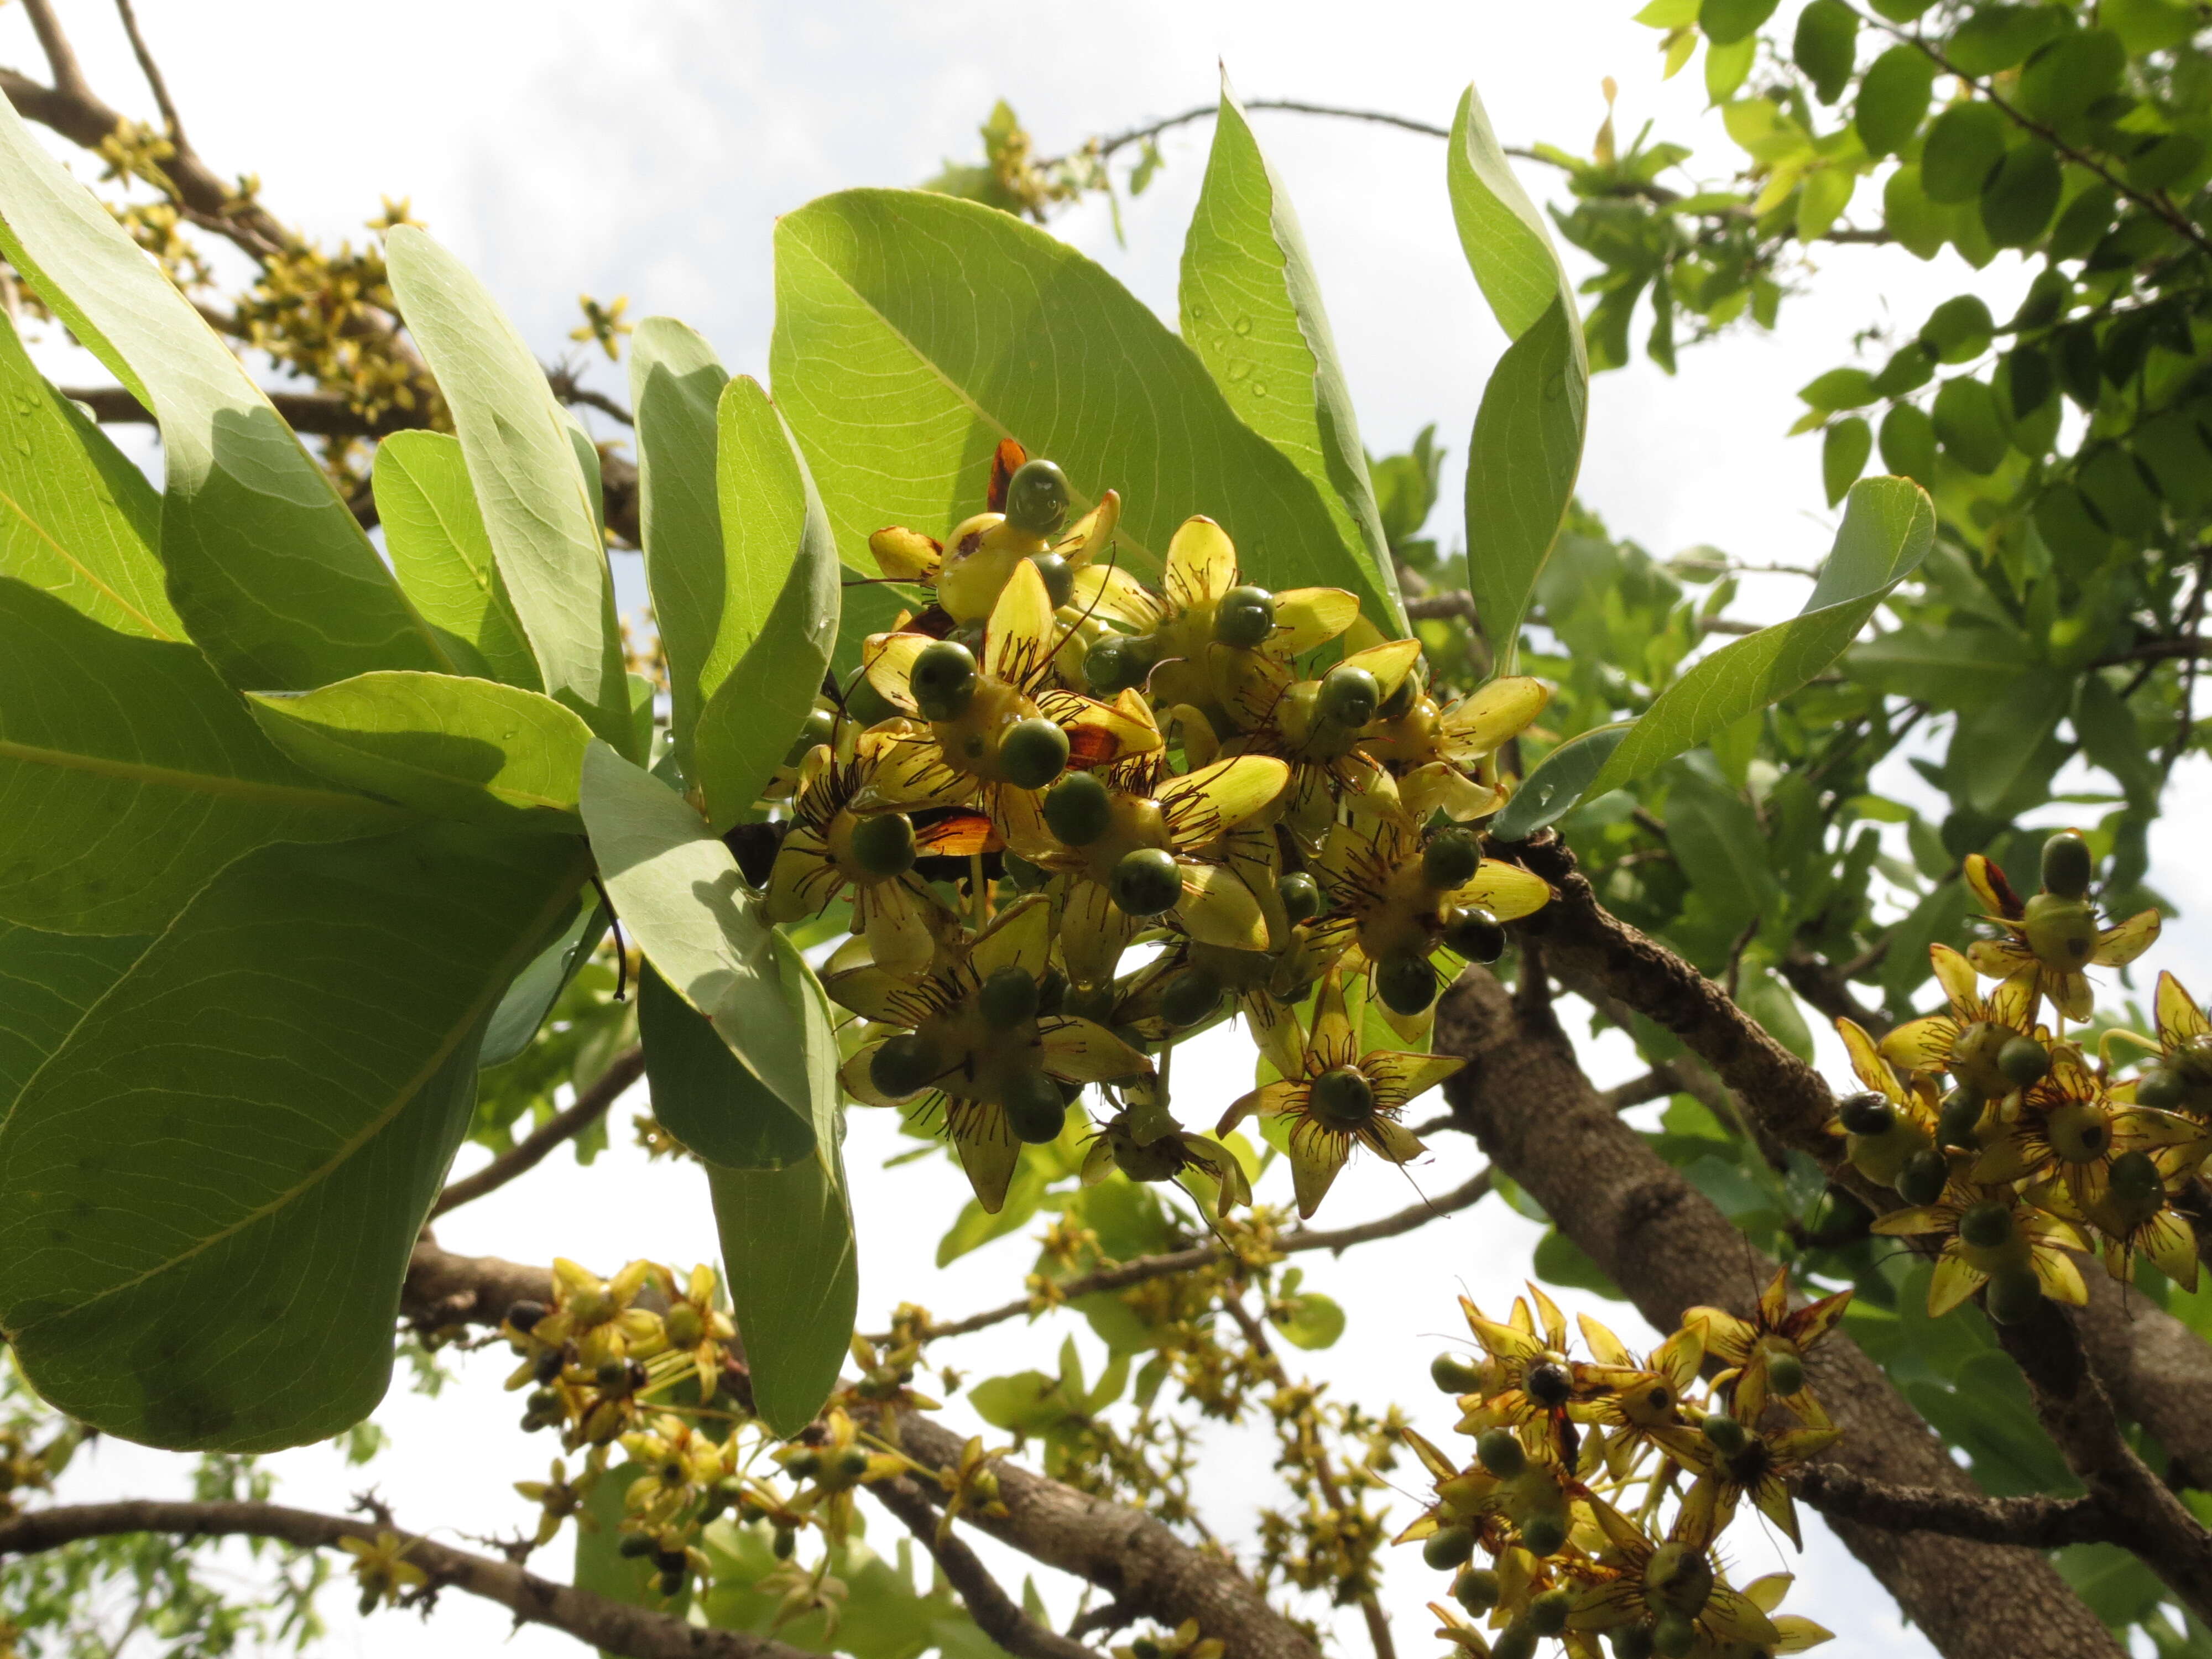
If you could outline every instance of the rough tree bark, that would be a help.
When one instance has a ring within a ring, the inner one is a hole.
[[[1722,1213],[1608,1109],[1583,1072],[1547,1003],[1518,1005],[1492,977],[1475,970],[1447,994],[1437,1012],[1435,1048],[1469,1061],[1444,1087],[1455,1115],[1493,1161],[1543,1205],[1561,1230],[1609,1274],[1656,1328],[1674,1329],[1686,1307],[1704,1304],[1747,1314],[1775,1266],[1753,1250]],[[1838,1519],[1834,1529],[1948,1659],[2077,1659],[2124,1651],[2044,1558],[2034,1553],[1920,1533],[1900,1534]],[[1808,1364],[1818,1395],[1845,1435],[1828,1457],[1848,1472],[1885,1485],[1974,1494],[1973,1484],[1880,1370],[1847,1338],[1835,1333],[1813,1351]]]

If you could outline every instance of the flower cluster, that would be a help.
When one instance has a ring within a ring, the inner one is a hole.
[[[2195,1235],[2170,1200],[2196,1175],[2212,1143],[2212,1023],[2171,974],[2161,975],[2155,996],[2156,1043],[2121,1029],[2106,1030],[2094,1059],[2066,1027],[2092,1017],[2093,996],[2084,968],[2127,964],[2157,938],[2159,913],[2148,909],[2117,926],[2104,927],[2090,896],[2094,862],[2081,836],[2065,830],[2044,846],[2041,891],[2021,902],[1996,866],[1976,854],[1965,869],[1995,933],[1964,954],[1938,944],[1930,954],[1948,1009],[1899,1025],[1878,1042],[1848,1019],[1838,1023],[1863,1090],[1840,1103],[1836,1127],[1859,1174],[1894,1189],[1905,1206],[1875,1220],[1877,1233],[1925,1238],[1936,1255],[1928,1309],[1940,1315],[1980,1291],[1986,1313],[2004,1323],[2031,1317],[2045,1297],[2079,1306],[2087,1294],[2072,1253],[2098,1251],[2112,1277],[2127,1283],[2140,1255],[2186,1288],[2197,1284]],[[2130,1039],[2157,1053],[2133,1078],[2112,1076],[2111,1046]]]
[[[770,918],[788,923],[848,902],[853,937],[825,965],[824,987],[853,1015],[842,1079],[849,1095],[949,1138],[983,1208],[999,1211],[1025,1144],[1055,1141],[1086,1088],[1102,1090],[1091,1173],[1203,1181],[1218,1212],[1250,1196],[1231,1146],[1185,1128],[1170,1110],[1163,1055],[1186,1035],[1235,1013],[1247,1019],[1261,1053],[1261,1087],[1221,1117],[1219,1136],[1252,1113],[1285,1120],[1301,1212],[1310,1215],[1354,1146],[1401,1163],[1421,1147],[1397,1120],[1405,1103],[1454,1068],[1423,1053],[1442,975],[1500,955],[1508,922],[1544,905],[1550,890],[1526,870],[1485,857],[1476,824],[1508,798],[1496,754],[1541,713],[1547,690],[1529,678],[1500,678],[1468,698],[1441,701],[1425,683],[1419,641],[1383,638],[1346,591],[1316,587],[1273,592],[1244,580],[1231,538],[1212,520],[1193,517],[1173,535],[1158,590],[1120,566],[1114,491],[1071,525],[1066,477],[1008,441],[995,459],[988,507],[939,539],[898,526],[871,538],[884,579],[925,590],[930,603],[866,642],[862,675],[817,711],[775,787],[780,840],[764,874]],[[1403,1047],[1373,1048],[1361,1039],[1370,1005]],[[1139,944],[1158,947],[1125,974],[1123,958]]]
[[[1437,1500],[1400,1538],[1421,1541],[1427,1565],[1455,1573],[1450,1594],[1464,1614],[1432,1603],[1455,1649],[1486,1659],[1528,1659],[1544,1638],[1557,1638],[1574,1659],[1599,1659],[1601,1635],[1620,1659],[1704,1654],[1768,1655],[1801,1651],[1829,1637],[1809,1620],[1774,1613],[1790,1577],[1774,1574],[1733,1589],[1715,1545],[1746,1501],[1796,1543],[1799,1536],[1788,1477],[1839,1437],[1809,1389],[1803,1354],[1840,1318],[1849,1291],[1791,1310],[1785,1273],[1777,1274],[1747,1320],[1706,1306],[1689,1310],[1680,1329],[1641,1358],[1587,1315],[1578,1320],[1589,1358],[1575,1358],[1561,1311],[1534,1286],[1500,1323],[1462,1300],[1480,1355],[1440,1355],[1431,1375],[1463,1412],[1456,1431],[1474,1439],[1475,1458],[1462,1467],[1413,1431],[1404,1434],[1433,1477]],[[1696,1382],[1708,1357],[1723,1364],[1704,1391]]]

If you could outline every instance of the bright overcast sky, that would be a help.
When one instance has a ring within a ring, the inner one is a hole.
[[[1693,73],[1662,86],[1653,33],[1632,23],[1629,0],[1334,4],[1156,0],[1118,5],[640,3],[388,0],[368,10],[286,0],[137,0],[197,146],[219,172],[258,172],[270,209],[324,236],[355,235],[389,192],[478,268],[544,357],[563,351],[580,293],[629,296],[631,318],[668,312],[702,328],[734,368],[766,376],[773,216],[848,185],[907,185],[980,149],[974,131],[997,96],[1009,97],[1046,153],[1211,100],[1222,61],[1242,94],[1378,107],[1446,124],[1462,88],[1476,80],[1504,140],[1586,148],[1603,113],[1601,78],[1619,78],[1623,142],[1649,118],[1721,176],[1730,155]],[[1799,385],[1844,357],[1856,329],[1887,321],[1911,330],[1958,276],[1887,251],[1833,249],[1817,298],[1790,301],[1781,338],[1747,336],[1685,353],[1675,380],[1644,364],[1595,383],[1583,498],[1660,555],[1705,542],[1753,562],[1817,559],[1833,525],[1819,496],[1817,440],[1785,441]],[[1398,449],[1431,421],[1455,452],[1436,532],[1455,542],[1459,464],[1484,377],[1502,344],[1462,261],[1445,201],[1441,143],[1382,128],[1262,112],[1255,122],[1304,220],[1370,449]],[[1451,1419],[1425,1378],[1426,1360],[1455,1329],[1459,1291],[1499,1309],[1525,1273],[1536,1231],[1495,1200],[1340,1263],[1304,1261],[1310,1281],[1350,1309],[1346,1340],[1302,1364],[1372,1408],[1398,1401],[1440,1441]],[[331,1508],[374,1480],[410,1525],[512,1531],[525,1514],[505,1483],[541,1475],[553,1445],[513,1431],[518,1398],[496,1393],[504,1356],[488,1354],[435,1403],[398,1391],[380,1414],[398,1443],[369,1472],[345,1473],[320,1449],[278,1457],[286,1500]],[[567,1158],[441,1225],[447,1246],[538,1261],[564,1253],[605,1272],[640,1253],[689,1265],[715,1252],[702,1182],[620,1149],[588,1175]],[[1031,1247],[1018,1237],[937,1273],[927,1263],[965,1188],[947,1163],[879,1169],[897,1142],[883,1115],[855,1112],[848,1156],[860,1201],[864,1326],[908,1298],[951,1316],[1007,1298],[1028,1268]],[[1176,266],[1211,127],[1170,135],[1154,189],[1123,210],[1128,246],[1116,247],[1103,204],[1073,211],[1054,227],[1172,320]],[[1872,1583],[1814,1523],[1793,1608],[1838,1629],[1837,1656],[1926,1654]],[[504,1634],[497,1612],[452,1595],[426,1632],[388,1614],[362,1624],[338,1590],[326,1598],[336,1652],[475,1654]],[[106,4],[59,0],[97,88],[123,108],[148,107]],[[1005,1328],[942,1355],[974,1376],[1049,1361],[1068,1318],[1048,1334]],[[1389,1600],[1402,1654],[1431,1650],[1425,1601],[1444,1588],[1409,1549],[1395,1564]],[[1224,1437],[1206,1468],[1225,1520],[1269,1480],[1264,1442]],[[1201,1119],[1244,1086],[1249,1053],[1220,1042],[1176,1069]],[[1402,1179],[1368,1161],[1350,1170],[1328,1207],[1338,1224],[1397,1209],[1412,1196]],[[105,1445],[93,1479],[119,1492],[173,1488],[180,1472],[154,1454]],[[1730,1541],[1739,1579],[1786,1567],[1787,1545],[1744,1522]],[[1433,1194],[1464,1180],[1478,1155],[1453,1138],[1415,1176]],[[0,12],[0,63],[40,69],[20,8]],[[2000,309],[2022,280],[2008,255],[1981,280]],[[574,1652],[566,1638],[531,1629],[511,1644],[532,1657]],[[1601,1082],[1632,1068],[1618,1046],[1592,1056]],[[1798,591],[1773,578],[1756,604],[1794,607]],[[1620,1305],[1563,1297],[1638,1333]],[[1356,1618],[1337,1621],[1345,1651],[1366,1652]],[[1557,175],[1528,168],[1531,190],[1554,193]],[[1073,1601],[1063,1581],[1042,1586],[1058,1607]],[[535,1565],[565,1571],[565,1543]]]

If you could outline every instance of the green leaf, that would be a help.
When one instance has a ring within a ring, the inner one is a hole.
[[[0,400],[16,416],[10,443],[0,443],[0,576],[14,578],[61,599],[94,622],[121,633],[169,641],[183,640],[186,631],[168,600],[158,554],[160,496],[140,471],[118,452],[104,433],[38,374],[10,322],[0,322]]]
[[[498,573],[490,542],[472,490],[459,441],[449,434],[405,430],[380,441],[374,461],[374,494],[392,563],[409,598],[434,631],[459,672],[542,691],[543,679]]]
[[[2063,190],[2063,178],[2057,155],[2050,146],[2032,138],[2010,150],[1985,185],[1979,200],[1979,220],[1991,243],[1998,248],[2026,247],[2040,238],[2057,209]]]
[[[1157,576],[1172,531],[1194,513],[1216,518],[1243,550],[1246,575],[1275,588],[1320,583],[1352,588],[1378,617],[1396,614],[1382,578],[1338,538],[1316,489],[1287,458],[1237,420],[1197,356],[1110,276],[1065,245],[1004,212],[921,192],[861,190],[826,197],[777,222],[777,319],[770,352],[778,404],[799,438],[847,562],[875,574],[865,538],[885,525],[905,524],[936,536],[981,508],[994,445],[1007,435],[1066,470],[1079,513],[1110,486],[1121,493],[1121,561],[1138,575]],[[845,638],[896,603],[888,595],[848,609]]]
[[[159,419],[166,472],[160,544],[169,599],[192,636],[230,684],[259,689],[303,689],[379,667],[443,669],[451,666],[322,469],[278,416],[238,358],[100,203],[35,139],[11,106],[0,110],[0,248],[79,340]]]
[[[1686,767],[1673,774],[1667,801],[1666,838],[1679,866],[1713,916],[1733,935],[1771,906],[1778,890],[1767,860],[1759,819],[1741,795]]]
[[[1712,44],[1718,46],[1731,45],[1753,34],[1776,11],[1778,0],[1704,0],[1698,19],[1700,29]]]
[[[1935,433],[1944,451],[1966,470],[1981,477],[1992,473],[2002,462],[2008,447],[1992,391],[1987,384],[1968,376],[1947,380],[1939,386],[1930,413]]]
[[[740,376],[724,387],[716,412],[720,434],[717,477],[726,592],[722,596],[711,645],[698,675],[702,703],[686,780],[702,793],[709,822],[723,829],[747,816],[786,756],[821,688],[839,632],[842,573],[827,516],[787,425],[756,380]]]
[[[1465,91],[1455,116],[1448,151],[1447,183],[1462,251],[1494,315],[1510,340],[1519,340],[1547,313],[1555,299],[1563,301],[1569,319],[1575,317],[1572,288],[1561,265],[1543,216],[1515,176],[1474,87]],[[1583,359],[1577,326],[1575,353],[1577,362]]]
[[[572,1580],[574,1588],[621,1604],[682,1616],[690,1599],[689,1587],[675,1599],[660,1595],[656,1582],[657,1570],[649,1555],[624,1555],[621,1547],[632,1535],[618,1530],[627,1513],[625,1494],[630,1486],[650,1472],[641,1464],[626,1461],[600,1473],[584,1498],[583,1512],[597,1525],[575,1525],[574,1565]],[[603,1659],[614,1659],[602,1648]]]
[[[1594,791],[1625,787],[1749,713],[1787,696],[1827,667],[1853,640],[1879,603],[1926,555],[1934,539],[1935,512],[1926,493],[1905,479],[1885,477],[1863,480],[1850,489],[1837,540],[1805,609],[1797,617],[1742,638],[1701,659],[1659,696],[1623,740],[1589,787]]]
[[[1847,672],[1882,691],[1923,702],[1939,708],[1972,709],[2011,696],[2016,679],[2036,660],[2027,643],[2020,635],[1990,628],[1953,625],[1938,629],[1921,622],[1911,622],[1851,648],[1843,659]]]
[[[1535,767],[1489,827],[1492,838],[1502,841],[1519,841],[1564,817],[1583,794],[1635,723],[1621,721],[1588,731],[1559,744]]]
[[[1548,1227],[1534,1248],[1532,1264],[1538,1277],[1552,1285],[1587,1291],[1613,1300],[1626,1300],[1618,1286],[1577,1243],[1554,1227]]]
[[[2118,35],[2107,29],[2093,28],[2064,33],[2037,50],[2021,70],[2016,93],[2017,102],[2028,114],[2050,125],[2063,125],[2087,111],[2092,105],[2118,88],[2126,69],[2127,50]]]
[[[301,764],[353,790],[425,814],[508,831],[578,834],[583,829],[575,807],[578,780],[590,731],[575,714],[541,694],[488,680],[437,674],[390,672],[370,673],[305,693],[248,694],[253,714],[268,737]]]
[[[726,564],[717,483],[717,403],[730,377],[702,335],[673,319],[654,316],[640,324],[631,341],[629,377],[638,466],[638,515],[655,619],[667,665],[671,698],[671,735],[679,771],[690,779],[694,735],[705,696],[699,676],[710,659],[732,577]]]
[[[1895,169],[1884,186],[1884,228],[1903,246],[1921,260],[1932,259],[1949,240],[1954,216],[1926,197],[1918,165],[1908,163]]]
[[[157,930],[218,871],[244,853],[273,842],[335,840],[392,830],[409,821],[404,811],[333,787],[279,753],[194,646],[112,632],[48,593],[0,578],[0,917],[71,933],[127,933]]]
[[[1872,375],[1863,369],[1842,368],[1824,373],[1799,390],[1798,397],[1814,409],[1825,412],[1864,406],[1878,399]]]
[[[1799,15],[1793,39],[1793,60],[1812,82],[1816,97],[1824,104],[1833,104],[1846,87],[1855,65],[1858,15],[1844,0],[1813,0]]]
[[[81,1019],[0,1123],[0,1326],[34,1387],[59,1408],[112,1433],[159,1446],[264,1450],[328,1437],[372,1410],[387,1382],[400,1284],[418,1229],[470,1119],[478,1038],[505,986],[567,913],[585,866],[573,845],[437,826],[337,847],[267,847],[219,874]]]
[[[1330,1347],[1342,1336],[1347,1321],[1344,1309],[1334,1299],[1317,1292],[1304,1292],[1286,1298],[1282,1307],[1271,1312],[1270,1320],[1286,1340],[1303,1350],[1316,1351]]]
[[[598,736],[623,750],[630,744],[629,706],[621,639],[604,545],[566,418],[536,360],[489,291],[457,258],[419,229],[403,224],[388,234],[386,254],[394,295],[452,413],[495,563],[537,663],[546,694],[579,714]]]
[[[0,1122],[3,1122],[25,1085],[93,1006],[142,954],[151,940],[143,936],[105,938],[46,933],[0,922],[0,981],[8,989],[0,1003]]]
[[[665,981],[694,1011],[706,1016],[732,1054],[805,1125],[814,1122],[817,1095],[805,1029],[797,1023],[805,985],[787,988],[781,959],[790,948],[765,921],[729,849],[687,803],[663,783],[595,741],[586,750],[579,801],[599,872],[619,918]]]
[[[1486,386],[1473,433],[1466,489],[1466,523],[1469,585],[1486,635],[1499,655],[1503,672],[1512,672],[1522,622],[1573,496],[1585,430],[1587,379],[1578,324],[1563,295],[1504,353]]]
[[[1911,404],[1898,404],[1885,415],[1880,430],[1880,451],[1883,464],[1894,475],[1911,477],[1926,486],[1933,483],[1936,454],[1936,437],[1933,422],[1927,412]]]
[[[1932,121],[1923,143],[1921,161],[1922,186],[1930,201],[1948,205],[1975,201],[2004,159],[2009,124],[1992,103],[1978,100],[1952,105]]]
[[[1179,295],[1181,331],[1240,418],[1290,459],[1314,485],[1344,546],[1358,550],[1363,568],[1393,597],[1387,617],[1374,617],[1380,626],[1404,629],[1393,561],[1385,541],[1352,404],[1304,240],[1287,195],[1260,148],[1224,74],[1212,148],[1182,255]]]
[[[576,905],[570,924],[514,978],[505,993],[487,1028],[479,1058],[480,1071],[504,1065],[522,1054],[579,970],[588,962],[607,930],[612,916],[595,893],[586,893]]]
[[[763,1422],[779,1436],[793,1436],[811,1421],[833,1389],[848,1350],[857,1305],[858,1269],[842,1154],[833,1138],[823,1141],[810,1157],[776,1170],[740,1170],[709,1166],[708,1173],[733,1312],[747,1358],[756,1406]]]
[[[779,1170],[812,1154],[816,1133],[739,1063],[710,1024],[675,994],[648,962],[640,974],[638,1017],[655,1118],[684,1146],[711,1164],[743,1170]]]
[[[2012,68],[2068,27],[2067,13],[2046,4],[1996,4],[1978,6],[1954,32],[1946,48],[1946,57],[1961,75],[1981,76]]]
[[[1838,503],[1863,471],[1873,447],[1873,430],[1864,418],[1854,416],[1829,425],[1823,440],[1822,473],[1827,503],[1832,507]]]
[[[1936,72],[1933,61],[1917,46],[1901,44],[1890,48],[1875,59],[1863,76],[1854,108],[1854,126],[1868,155],[1879,158],[1899,151],[1911,139],[1928,108]]]
[[[1956,364],[1978,357],[1988,349],[1996,326],[1985,302],[1977,295],[1963,293],[1939,304],[1919,331],[1917,343],[1942,363]]]

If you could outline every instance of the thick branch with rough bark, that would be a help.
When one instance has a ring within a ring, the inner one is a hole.
[[[432,1585],[460,1590],[507,1607],[518,1621],[545,1625],[625,1659],[811,1659],[803,1650],[769,1637],[694,1626],[679,1619],[548,1581],[524,1569],[420,1537],[405,1537],[404,1559],[427,1573]],[[373,1543],[382,1528],[374,1521],[335,1516],[266,1503],[128,1501],[37,1509],[0,1522],[0,1557],[46,1552],[82,1539],[152,1532],[185,1537],[239,1536],[276,1539],[309,1547],[334,1547],[348,1538]]]
[[[1797,1498],[1830,1518],[1899,1532],[1924,1531],[1990,1543],[2049,1550],[2079,1542],[2127,1542],[2130,1530],[2095,1497],[2057,1498],[2043,1496],[1989,1498],[1923,1486],[1887,1486],[1832,1464],[1814,1464],[1800,1472],[1793,1484]]]
[[[1445,1085],[1446,1097],[1498,1167],[1525,1188],[1661,1330],[1674,1328],[1686,1307],[1708,1304],[1747,1315],[1775,1267],[1750,1246],[1720,1211],[1615,1116],[1588,1081],[1547,1004],[1534,997],[1514,1001],[1490,975],[1474,972],[1448,994],[1437,1011],[1436,1050],[1466,1057],[1469,1065]],[[1836,1531],[1949,1659],[2071,1659],[2121,1652],[2102,1626],[2043,1559],[2027,1551],[1927,1534],[1908,1536],[1838,1517]],[[1871,1360],[1838,1333],[1815,1347],[1807,1360],[1817,1395],[1844,1433],[1831,1456],[1850,1472],[1881,1484],[1978,1496],[1968,1477]]]

